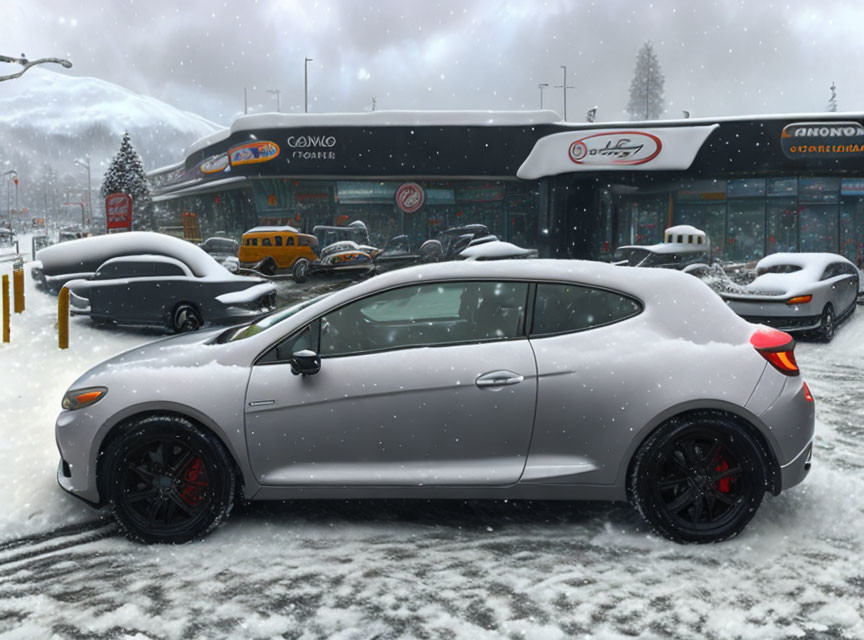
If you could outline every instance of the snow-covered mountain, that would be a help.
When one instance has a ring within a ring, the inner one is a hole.
[[[199,138],[222,128],[218,125],[196,114],[180,110],[166,103],[96,78],[74,76],[42,69],[33,69],[17,80],[0,83],[0,162],[4,168],[14,168],[20,173],[38,175],[45,173],[46,163],[61,176],[67,174],[80,175],[81,170],[72,164],[73,159],[90,154],[94,189],[98,188],[108,161],[117,152],[124,130],[129,132],[147,170],[179,161],[186,147]]]

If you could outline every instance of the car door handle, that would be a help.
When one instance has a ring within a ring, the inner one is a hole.
[[[496,387],[514,385],[520,383],[524,380],[524,376],[508,370],[498,370],[479,375],[475,380],[476,387]]]

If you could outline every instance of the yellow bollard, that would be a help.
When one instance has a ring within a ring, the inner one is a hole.
[[[10,311],[9,288],[9,277],[7,273],[2,276],[2,289],[3,307],[2,312],[3,316],[2,321],[2,339],[4,343],[10,343]]]
[[[25,309],[24,276],[23,268],[18,267],[13,270],[13,289],[14,311],[16,313],[22,313]]]
[[[60,292],[58,298],[58,327],[59,349],[67,349],[69,345],[69,290],[64,286]]]

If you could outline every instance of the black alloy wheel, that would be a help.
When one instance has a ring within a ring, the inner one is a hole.
[[[177,333],[193,331],[199,330],[203,325],[203,319],[195,306],[190,303],[180,303],[175,308],[172,314],[172,329]]]
[[[833,339],[836,329],[836,320],[834,314],[833,308],[830,304],[825,307],[822,314],[820,326],[817,336],[820,341],[828,343]]]
[[[656,532],[678,542],[706,543],[722,541],[739,533],[754,515],[765,493],[767,481],[765,456],[759,443],[741,426],[721,414],[693,414],[669,422],[648,438],[636,456],[630,479],[631,496],[637,508]]]
[[[183,418],[154,416],[130,425],[124,435],[110,445],[106,453],[105,471],[107,482],[107,495],[119,524],[130,539],[147,543],[184,543],[204,536],[226,518],[233,504],[236,480],[232,465],[219,441]]]

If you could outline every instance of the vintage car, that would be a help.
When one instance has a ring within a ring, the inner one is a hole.
[[[31,274],[38,288],[56,294],[68,280],[92,278],[99,266],[110,259],[123,256],[147,254],[168,256],[186,262],[195,272],[201,265],[213,260],[207,254],[190,242],[164,234],[152,232],[133,231],[128,232],[80,238],[63,241],[61,231],[61,242],[38,250],[35,256],[35,261]]]
[[[706,233],[690,225],[677,225],[666,229],[664,233],[664,242],[651,245],[628,245],[620,246],[615,252],[612,263],[621,266],[670,268],[680,270],[684,270],[692,265],[710,265],[712,261],[710,243]]]
[[[136,254],[109,259],[99,266],[92,278],[70,280],[65,285],[70,291],[70,310],[73,315],[87,315],[98,324],[165,327],[174,332],[194,331],[209,323],[216,324],[238,323],[259,317],[274,310],[276,306],[276,292],[274,284],[255,278],[238,276],[229,273],[205,253],[196,247],[188,246],[201,254],[194,263],[164,255]]]
[[[318,259],[317,249],[319,240],[313,235],[304,234],[292,226],[260,226],[248,230],[242,237],[238,253],[240,268],[252,270],[268,276],[275,275],[279,269],[289,270],[295,281],[302,282],[308,277],[311,264]]]

